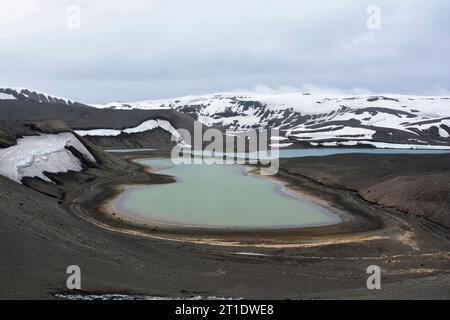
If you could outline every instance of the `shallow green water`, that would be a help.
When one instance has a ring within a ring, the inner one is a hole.
[[[279,184],[266,179],[244,175],[244,167],[236,165],[185,165],[175,166],[169,160],[144,160],[140,163],[156,167],[167,167],[157,172],[178,177],[176,183],[133,188],[121,194],[113,203],[114,207],[128,215],[160,222],[180,225],[227,228],[233,227],[240,228],[276,228],[331,224],[339,222],[339,218],[323,208],[307,200],[301,199],[287,193]]]

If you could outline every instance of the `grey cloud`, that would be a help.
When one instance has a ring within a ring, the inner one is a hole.
[[[89,102],[123,101],[148,98],[156,98],[232,90],[238,88],[251,88],[261,83],[272,87],[289,86],[297,88],[310,84],[347,90],[357,87],[364,87],[371,91],[421,93],[450,88],[450,41],[449,37],[450,23],[446,16],[450,9],[450,3],[444,0],[426,2],[417,0],[405,1],[375,1],[382,11],[382,30],[371,31],[366,28],[366,9],[373,1],[268,1],[231,1],[221,2],[201,0],[185,1],[86,1],[37,2],[33,0],[6,1],[10,10],[1,10],[0,28],[9,31],[0,33],[1,52],[0,84],[26,86]],[[73,4],[80,5],[82,16],[82,28],[72,32],[65,27],[66,7]],[[25,2],[29,10],[16,10],[20,2]]]

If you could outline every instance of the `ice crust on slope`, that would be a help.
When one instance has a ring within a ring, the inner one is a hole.
[[[166,120],[156,119],[154,120],[148,120],[142,123],[136,127],[119,130],[113,129],[104,129],[82,130],[76,130],[75,132],[81,136],[118,136],[123,133],[129,134],[143,132],[147,131],[152,130],[159,127],[168,132],[172,135],[174,141],[181,142],[182,138],[181,134]]]
[[[67,132],[56,134],[42,134],[35,136],[28,136],[18,139],[16,145],[6,148],[0,149],[0,174],[8,178],[20,183],[23,177],[38,177],[47,181],[51,181],[43,172],[55,173],[59,173],[71,171],[81,171],[83,168],[80,160],[69,150],[65,147],[72,147],[79,151],[86,160],[92,163],[96,161],[92,154],[86,148],[75,136],[73,133]]]
[[[342,141],[336,142],[338,141],[328,142],[320,142],[322,143],[311,142],[311,145],[316,147],[319,146],[324,147],[328,147],[347,146],[352,147],[360,145],[368,145],[378,149],[401,149],[424,150],[450,150],[450,146],[435,146],[431,145],[423,146],[425,145],[406,144],[402,144],[388,143],[368,141],[364,140],[358,141]]]
[[[330,130],[322,132],[318,132],[314,130],[307,130],[297,134],[292,133],[288,136],[294,137],[300,140],[306,140],[310,141],[327,139],[334,138],[332,139],[343,138],[348,138],[354,140],[358,140],[371,139],[373,135],[377,132],[369,129],[346,127],[340,128],[330,128]]]
[[[0,92],[0,100],[16,100],[16,99],[13,95],[5,93]]]

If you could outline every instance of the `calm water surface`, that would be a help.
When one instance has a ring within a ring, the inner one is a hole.
[[[180,225],[225,228],[277,228],[332,224],[340,222],[338,217],[310,201],[296,197],[285,191],[280,184],[267,179],[245,175],[244,167],[236,165],[186,165],[174,166],[170,159],[165,160],[142,160],[141,163],[159,169],[158,173],[166,174],[178,177],[176,182],[171,184],[148,186],[133,188],[123,193],[114,201],[113,206],[120,211],[129,215],[165,223]]]

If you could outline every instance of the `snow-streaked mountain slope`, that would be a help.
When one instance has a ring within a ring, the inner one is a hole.
[[[231,92],[197,96],[189,96],[171,99],[141,101],[128,103],[116,102],[103,105],[91,105],[97,108],[112,111],[149,110],[160,112],[178,111],[194,118],[208,126],[240,132],[252,129],[279,128],[283,137],[289,138],[284,142],[313,146],[342,145],[377,145],[376,143],[424,146],[450,146],[450,97],[442,96],[414,96],[393,94],[371,95],[331,95],[308,93],[258,94],[250,93],[235,93]],[[73,107],[86,106],[81,103],[26,89],[14,89],[0,88],[0,106],[4,98],[14,97],[19,100],[32,101],[37,103],[69,106]],[[118,130],[117,126],[124,128],[134,127],[138,124],[129,125],[99,126],[93,124],[88,129]],[[117,115],[118,124],[125,115]],[[73,128],[82,129],[79,125]],[[172,122],[174,129],[178,127]]]
[[[320,143],[331,142],[361,141],[425,145],[450,145],[450,97],[413,96],[392,94],[387,95],[361,95],[353,96],[300,93],[266,94],[238,93],[224,93],[201,96],[190,96],[165,100],[155,100],[125,103],[118,102],[94,106],[98,108],[127,109],[174,109],[192,116],[207,125],[238,131],[244,131],[249,129],[280,128],[285,136],[295,141]]]
[[[69,99],[63,98],[49,94],[32,90],[25,88],[20,88],[12,87],[10,88],[0,88],[0,100],[23,100],[28,101],[30,100],[43,103],[51,103],[69,105],[78,104],[74,101]]]
[[[84,168],[79,158],[73,154],[70,148],[76,149],[79,154],[81,154],[85,161],[92,163],[96,162],[95,158],[79,140],[70,132],[55,134],[42,134],[35,136],[27,136],[18,139],[16,145],[6,148],[0,149],[0,174],[13,180],[20,183],[23,177],[38,177],[47,181],[51,181],[45,174],[45,172],[54,173],[58,173],[70,171],[80,171]]]
[[[182,142],[179,137],[179,130],[183,129],[193,133],[194,127],[194,118],[172,109],[152,110],[122,110],[100,109],[67,99],[68,103],[54,103],[29,99],[22,95],[10,100],[11,94],[2,93],[9,99],[0,99],[0,122],[25,121],[31,121],[62,120],[72,129],[81,134],[86,131],[86,139],[93,143],[106,148],[172,148],[178,142]],[[45,96],[34,91],[36,96]],[[0,145],[3,143],[0,138]],[[2,90],[6,92],[7,88]]]
[[[81,130],[75,130],[76,133],[81,136],[86,136],[97,137],[101,136],[105,137],[108,136],[113,137],[118,136],[122,134],[127,134],[140,133],[152,130],[156,128],[160,128],[171,134],[172,140],[178,143],[184,144],[182,135],[175,129],[169,121],[160,119],[151,119],[153,120],[148,120],[135,127],[124,129],[119,130],[113,129],[103,129]]]

